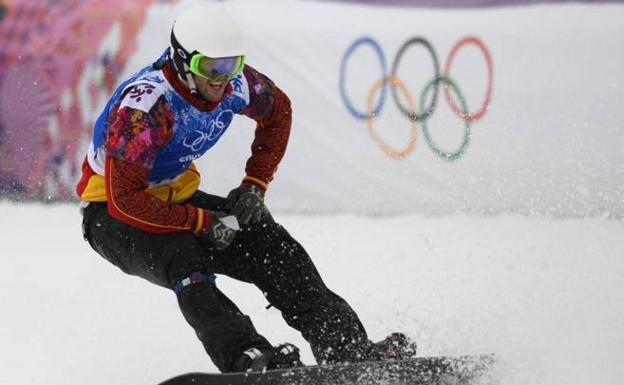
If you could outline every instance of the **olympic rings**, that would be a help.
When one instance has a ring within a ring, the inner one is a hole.
[[[458,160],[462,156],[468,145],[470,140],[470,122],[466,120],[465,121],[464,137],[460,146],[454,153],[448,153],[441,150],[439,148],[432,139],[425,120],[423,120],[422,125],[426,141],[434,153],[443,159],[450,161]],[[455,82],[446,76],[441,76],[429,82],[425,87],[421,95],[421,103],[420,108],[423,109],[427,95],[432,87],[436,89],[438,84],[441,82],[445,84],[445,89],[451,88],[456,95],[460,102],[462,109],[460,113],[464,115],[467,114],[468,108],[464,97]]]
[[[467,36],[458,41],[452,49],[446,61],[444,72],[445,76],[449,77],[452,62],[458,52],[464,45],[473,44],[477,46],[481,51],[486,61],[488,77],[486,96],[481,108],[477,112],[473,113],[466,112],[462,113],[457,106],[451,96],[448,88],[445,88],[445,95],[447,100],[453,111],[463,119],[470,122],[480,120],[489,108],[492,91],[493,73],[493,66],[491,57],[488,50],[480,39],[472,36]]]
[[[368,119],[368,125],[371,136],[378,144],[386,154],[395,159],[403,159],[413,151],[415,147],[417,132],[416,122],[412,120],[412,127],[410,139],[407,145],[403,149],[397,150],[387,145],[376,132],[373,123],[374,119]],[[393,90],[398,86],[398,87],[405,96],[408,102],[410,110],[413,115],[416,107],[412,97],[404,83],[399,79],[391,75],[389,75],[386,79],[382,78],[375,82],[369,91],[367,108],[369,115],[372,114],[372,103],[374,94],[384,85],[385,81],[388,81]]]
[[[382,69],[384,75],[387,71],[387,67],[384,54],[379,44],[372,38],[365,36],[356,40],[349,48],[346,52],[341,63],[340,74],[340,89],[341,95],[345,104],[351,113],[356,119],[363,120],[367,119],[370,116],[375,116],[379,115],[383,106],[385,101],[386,89],[385,84],[382,89],[380,97],[372,115],[360,112],[352,105],[347,95],[345,83],[346,75],[346,67],[347,61],[351,54],[361,45],[367,44],[372,46],[378,56]]]
[[[459,40],[452,48],[446,60],[443,73],[440,75],[438,58],[433,46],[423,37],[412,37],[403,44],[395,57],[390,74],[386,75],[386,66],[385,57],[379,44],[372,37],[365,36],[358,39],[348,48],[341,61],[339,86],[342,99],[350,113],[358,120],[368,120],[368,124],[370,135],[383,151],[391,157],[397,159],[405,158],[415,147],[416,135],[416,122],[422,122],[425,138],[429,146],[436,155],[445,160],[452,161],[459,159],[465,152],[470,140],[470,123],[480,120],[488,110],[491,100],[493,84],[493,66],[491,56],[486,46],[479,38],[472,36],[467,36]],[[470,112],[464,97],[456,83],[449,75],[452,64],[458,51],[464,46],[470,44],[476,45],[484,56],[487,67],[487,84],[486,95],[480,108],[475,112]],[[347,94],[345,84],[347,61],[359,45],[370,44],[376,52],[383,71],[383,77],[374,83],[368,94],[366,114],[358,110],[351,102]],[[465,122],[464,137],[461,144],[455,152],[444,152],[433,142],[425,121],[431,116],[436,107],[440,83],[444,84],[445,97],[454,113]],[[421,113],[417,113],[411,96],[404,84],[397,75],[400,60],[407,49],[412,45],[423,45],[432,58],[434,73],[434,77],[425,87],[421,93],[419,106]],[[386,89],[389,85],[394,101],[403,114],[412,122],[412,134],[408,143],[402,150],[396,150],[385,144],[376,131],[372,121],[379,116],[385,102]],[[406,96],[409,105],[407,109],[401,102],[397,93],[396,87]],[[379,98],[373,109],[373,96],[381,88]],[[433,96],[429,105],[425,106],[426,99],[433,88]],[[460,107],[451,95],[451,89],[459,101]]]
[[[439,64],[437,55],[431,44],[426,39],[419,37],[415,37],[406,41],[401,47],[395,58],[390,75],[396,78],[400,61],[405,51],[413,44],[422,44],[428,51],[431,55],[434,67],[434,80],[440,76]],[[395,88],[392,88],[392,94],[396,103],[403,114],[413,121],[421,121],[428,118],[433,112],[437,103],[438,93],[438,82],[435,82],[433,97],[430,105],[421,115],[413,112],[411,113],[402,105],[398,96],[395,91]]]

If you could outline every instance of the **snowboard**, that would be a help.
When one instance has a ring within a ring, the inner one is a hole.
[[[493,354],[482,355],[449,357],[420,357],[415,359],[328,365],[312,366],[244,373],[188,373],[164,381],[159,385],[357,385],[460,385],[483,384],[489,383],[486,375],[496,359]]]

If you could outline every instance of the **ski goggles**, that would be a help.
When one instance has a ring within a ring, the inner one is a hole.
[[[245,56],[240,56],[217,58],[210,58],[202,54],[197,53],[191,57],[190,66],[190,71],[194,74],[212,81],[221,80],[230,80],[240,73],[243,69],[245,62]]]

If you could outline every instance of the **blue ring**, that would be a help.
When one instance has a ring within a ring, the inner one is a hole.
[[[387,84],[386,79],[387,67],[385,57],[381,47],[373,38],[366,36],[357,39],[347,50],[343,56],[340,69],[340,79],[339,84],[341,97],[347,108],[354,117],[359,120],[365,120],[369,118],[369,114],[366,112],[363,113],[357,110],[350,101],[347,95],[345,86],[346,64],[350,56],[357,47],[363,44],[370,44],[377,54],[381,63],[382,71],[382,75],[384,82],[379,99],[373,113],[373,117],[379,115],[385,102]]]

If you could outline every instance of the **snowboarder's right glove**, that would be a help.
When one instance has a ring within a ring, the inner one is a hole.
[[[264,203],[264,190],[257,186],[256,185],[243,182],[240,186],[230,191],[227,197],[227,204],[231,211],[242,224],[251,224],[259,222],[263,218],[269,215],[269,212]]]
[[[196,235],[207,239],[218,249],[222,250],[228,247],[233,241],[239,228],[238,222],[234,216],[221,212],[214,212],[207,210],[198,208],[198,223],[199,229],[195,232]],[[199,225],[199,221],[201,221],[201,225]]]

